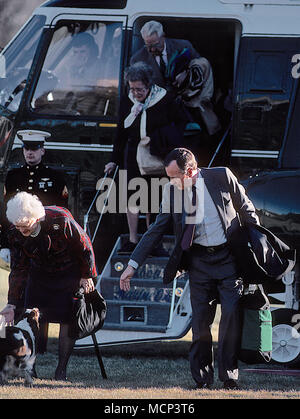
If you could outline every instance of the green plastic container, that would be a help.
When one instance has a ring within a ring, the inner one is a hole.
[[[247,363],[269,362],[271,358],[272,348],[272,317],[270,309],[261,310],[244,309],[243,324],[240,355],[240,360]]]

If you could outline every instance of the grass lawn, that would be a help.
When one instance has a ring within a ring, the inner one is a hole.
[[[299,377],[270,374],[259,374],[247,372],[246,369],[256,367],[277,368],[273,365],[250,366],[240,362],[240,391],[224,391],[217,375],[217,367],[215,374],[215,383],[212,390],[193,390],[194,384],[189,370],[188,353],[191,340],[190,332],[182,339],[174,341],[102,347],[101,350],[108,379],[103,379],[93,350],[85,350],[75,351],[71,358],[68,370],[68,382],[55,381],[53,377],[57,361],[58,325],[51,324],[49,334],[48,353],[38,356],[36,369],[39,378],[35,379],[33,388],[25,388],[21,379],[11,380],[8,385],[0,387],[0,399],[148,399],[214,399],[300,399]],[[7,271],[0,270],[0,307],[5,306],[7,290]],[[217,338],[218,322],[217,318],[213,328],[214,345],[217,350]]]

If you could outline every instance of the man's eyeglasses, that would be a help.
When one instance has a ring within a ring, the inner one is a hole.
[[[156,49],[160,47],[161,47],[161,43],[159,40],[159,42],[152,44],[145,44],[145,45],[148,50],[154,49],[154,48]]]

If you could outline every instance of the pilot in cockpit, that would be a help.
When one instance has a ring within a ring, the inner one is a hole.
[[[99,51],[98,47],[92,35],[85,32],[81,32],[73,36],[70,46],[71,46],[71,51],[68,55],[67,53],[65,65],[61,66],[61,73],[57,75],[62,86],[83,86],[87,87],[96,85],[100,69],[97,59]]]
[[[49,77],[46,82],[41,79],[33,100],[32,107],[38,112],[44,112],[60,114],[81,115],[89,114],[91,108],[95,107],[95,92],[97,87],[101,69],[98,58],[99,49],[94,37],[90,34],[85,32],[81,32],[73,35],[66,54],[56,67],[50,72],[53,76],[52,87],[49,83]]]

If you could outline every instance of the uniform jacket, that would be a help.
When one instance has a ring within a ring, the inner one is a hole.
[[[144,46],[133,55],[130,61],[131,65],[137,62],[141,61],[147,64],[152,67],[154,74],[154,82],[162,87],[166,87],[166,82],[163,77],[159,66],[154,56],[147,50],[146,46]],[[175,52],[181,51],[185,48],[189,48],[191,54],[191,58],[199,57],[199,53],[195,50],[190,42],[186,40],[167,38],[165,38],[168,62]]]
[[[258,224],[259,222],[254,206],[247,196],[243,187],[229,169],[224,167],[216,168],[201,168],[201,174],[207,188],[215,204],[221,220],[226,238],[229,244],[232,245],[232,239],[241,228],[241,224]],[[141,265],[147,256],[151,251],[161,240],[163,235],[168,228],[169,222],[173,222],[175,237],[175,245],[164,272],[164,283],[171,282],[182,267],[183,253],[181,246],[181,239],[185,224],[185,216],[184,212],[174,212],[174,187],[169,182],[165,187],[163,194],[161,209],[155,221],[146,232],[132,254],[131,259]],[[170,212],[163,212],[163,208],[170,208]]]
[[[6,194],[6,201],[7,201],[18,192],[23,191],[37,195],[43,204],[44,206],[51,205],[57,205],[67,207],[67,195],[63,195],[64,188],[66,184],[65,180],[61,173],[43,164],[33,166],[25,165],[19,168],[13,169],[8,172],[5,184]]]
[[[57,273],[57,279],[63,276],[63,272],[75,267],[79,268],[81,278],[92,278],[96,279],[97,275],[94,253],[89,237],[75,220],[69,211],[63,208],[53,206],[45,207],[46,214],[45,220],[41,222],[41,231],[37,237],[25,237],[12,225],[8,233],[8,240],[11,251],[11,271],[9,277],[9,284],[8,303],[15,304],[21,299],[24,288],[29,275],[32,270],[39,271],[43,276],[43,273]]]

